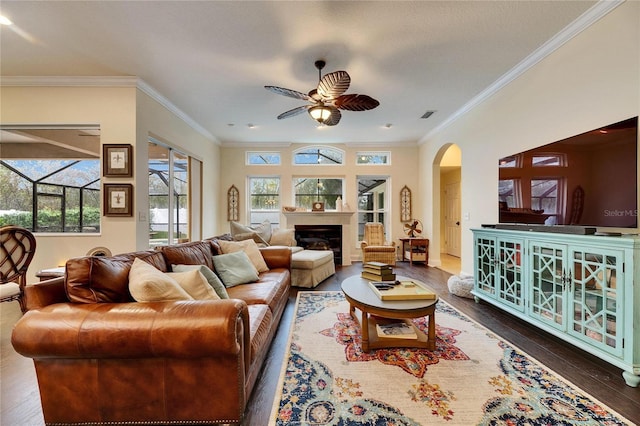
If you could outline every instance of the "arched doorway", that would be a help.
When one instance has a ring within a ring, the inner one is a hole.
[[[438,175],[439,179],[434,179],[438,187],[433,188],[434,196],[439,198],[439,203],[435,204],[440,206],[439,219],[434,225],[438,227],[439,238],[440,242],[439,248],[441,263],[440,268],[453,274],[460,274],[461,265],[461,204],[460,190],[461,186],[461,149],[455,144],[447,144],[440,149],[434,160],[434,169]]]

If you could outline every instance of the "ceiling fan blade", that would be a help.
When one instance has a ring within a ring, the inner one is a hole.
[[[277,119],[282,119],[294,116],[302,113],[306,111],[310,108],[314,106],[312,105],[305,105],[290,110],[283,113],[278,116]]]
[[[285,96],[297,99],[304,100],[310,100],[310,98],[307,94],[293,90],[275,86],[263,86],[268,90],[274,93]]]
[[[334,100],[345,92],[349,88],[350,82],[350,75],[345,71],[337,71],[335,72],[329,73],[322,77],[317,88],[317,93],[321,96],[324,101]]]
[[[338,97],[333,103],[337,108],[345,110],[356,111],[361,111],[370,110],[375,108],[379,105],[378,101],[366,95],[352,94],[346,94]]]
[[[331,110],[331,114],[329,118],[322,124],[324,124],[328,126],[333,126],[337,125],[340,121],[342,115],[340,111],[336,108],[332,106],[328,106]]]

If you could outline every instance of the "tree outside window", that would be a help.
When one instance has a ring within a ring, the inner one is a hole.
[[[261,224],[268,219],[272,226],[279,224],[280,210],[280,177],[266,177],[249,177],[249,189],[250,193],[249,200],[249,220],[250,224],[255,225]]]
[[[337,178],[302,177],[294,179],[295,205],[302,208],[311,209],[314,202],[323,202],[325,205],[325,210],[336,210],[336,202],[338,197],[343,198],[343,179]]]

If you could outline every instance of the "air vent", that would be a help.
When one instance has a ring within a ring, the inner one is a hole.
[[[426,119],[428,118],[436,112],[435,110],[431,111],[426,111],[421,117],[421,119]]]

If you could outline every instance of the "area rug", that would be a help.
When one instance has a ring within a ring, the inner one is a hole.
[[[349,315],[348,304],[340,291],[322,292],[299,292],[278,390],[270,418],[270,425],[448,425],[631,425],[628,421],[604,405],[568,383],[520,350],[511,345],[441,300],[436,309],[436,350],[396,348],[375,350],[365,354],[360,348],[360,325]],[[420,317],[413,323],[426,333],[427,321]]]

